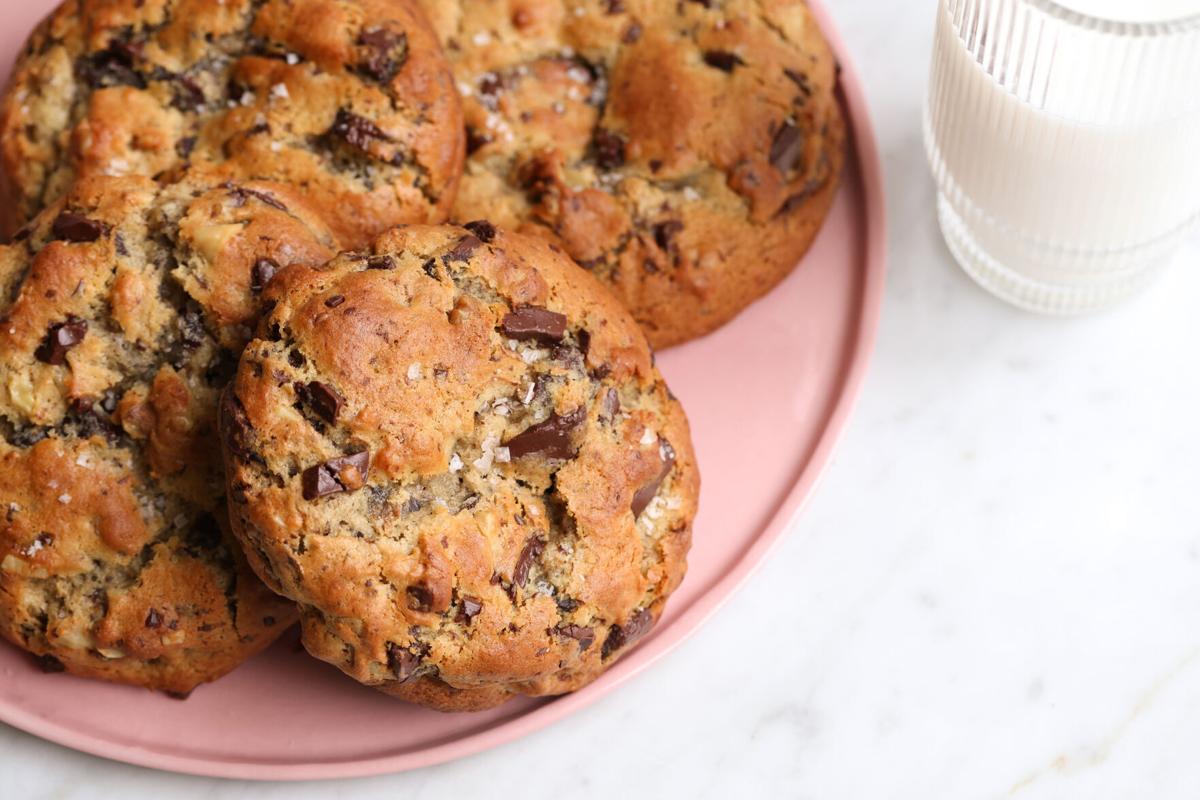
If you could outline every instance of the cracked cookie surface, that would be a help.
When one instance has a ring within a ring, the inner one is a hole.
[[[221,169],[228,180],[266,179],[297,184],[346,246],[360,246],[396,223],[443,221],[450,209],[463,163],[462,111],[446,61],[425,18],[410,0],[68,0],[35,30],[17,64],[0,112],[0,214],[6,235],[65,192],[75,178],[93,175],[141,175],[169,179],[191,166]]]
[[[336,249],[335,240],[290,188],[267,183],[203,184],[188,180],[162,188],[144,177],[84,179],[0,250],[0,587],[0,634],[40,657],[44,667],[179,693],[224,674],[274,640],[295,618],[295,606],[270,592],[252,573],[228,529],[216,421],[219,392],[231,377],[255,319],[261,290],[274,272],[292,263],[324,263]]]
[[[369,254],[344,254],[321,268],[293,267],[279,274],[268,290],[266,314],[221,405],[232,523],[254,568],[273,589],[299,602],[306,648],[359,681],[404,699],[449,711],[492,707],[516,695],[552,695],[574,690],[594,679],[650,630],[684,573],[700,484],[685,416],[654,367],[645,337],[614,297],[552,244],[476,222],[466,226],[400,227],[377,240]]]
[[[836,60],[802,0],[421,0],[455,69],[468,129],[468,162],[453,216],[461,221],[486,216],[497,225],[553,238],[624,301],[655,347],[670,346],[714,330],[785,278],[809,247],[832,203],[843,162],[844,122],[834,95]]]

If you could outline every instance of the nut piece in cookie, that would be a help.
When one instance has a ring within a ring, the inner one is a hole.
[[[322,264],[339,245],[291,188],[263,182],[223,183],[188,180],[162,187],[143,177],[84,179],[31,223],[12,245],[0,247],[0,560],[0,634],[49,663],[73,673],[182,694],[217,678],[269,644],[295,617],[294,607],[258,582],[229,532],[216,434],[218,395],[230,378],[269,284],[259,265]]]
[[[836,67],[833,55],[803,0],[723,0],[716,2],[529,0],[421,0],[452,61],[464,103],[470,157],[453,215],[463,221],[486,215],[497,225],[553,239],[621,298],[657,349],[676,344],[715,330],[788,275],[812,243],[832,203],[843,162],[844,124],[835,95]]]
[[[369,254],[343,254],[321,268],[295,266],[281,271],[267,291],[269,308],[222,402],[222,428],[234,526],[255,569],[271,588],[299,602],[306,649],[358,680],[404,699],[444,710],[486,709],[517,695],[549,695],[572,691],[594,679],[648,633],[684,574],[699,481],[686,418],[654,367],[644,335],[614,297],[551,244],[475,221],[466,227],[406,226],[380,237]]]
[[[375,235],[398,223],[442,221],[450,210],[462,170],[465,137],[459,99],[435,36],[413,0],[155,0],[73,0],[64,3],[34,31],[14,70],[10,86],[0,105],[0,188],[0,234],[10,234],[80,177],[99,175],[142,175],[171,180],[194,167],[220,170],[227,180],[267,179],[303,186],[308,199],[347,246],[363,246]]]

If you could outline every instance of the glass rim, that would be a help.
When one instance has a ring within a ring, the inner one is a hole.
[[[1065,23],[1076,27],[1119,36],[1144,37],[1166,37],[1200,31],[1200,12],[1191,13],[1181,17],[1151,22],[1131,22],[1080,12],[1066,6],[1055,0],[1019,0]]]

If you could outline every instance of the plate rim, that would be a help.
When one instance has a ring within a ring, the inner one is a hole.
[[[41,739],[87,754],[140,767],[206,777],[268,781],[300,781],[353,778],[398,773],[445,763],[492,749],[544,729],[595,702],[652,665],[689,638],[730,600],[778,547],[824,475],[852,414],[870,364],[879,327],[887,268],[887,213],[883,174],[875,132],[860,76],[841,34],[821,0],[807,0],[840,65],[839,91],[847,110],[865,211],[867,234],[864,259],[866,265],[852,345],[836,401],[807,463],[765,526],[734,565],[661,632],[638,648],[636,657],[621,660],[601,678],[573,694],[561,696],[526,713],[449,742],[386,755],[306,764],[270,763],[178,755],[110,741],[98,735],[80,731],[0,701],[0,721]]]

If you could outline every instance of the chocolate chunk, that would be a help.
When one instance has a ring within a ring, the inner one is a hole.
[[[574,599],[569,597],[561,596],[556,599],[556,604],[559,609],[565,612],[571,612],[577,609],[581,605],[580,601]]]
[[[408,586],[406,592],[408,598],[408,608],[415,611],[428,612],[432,609],[433,599],[432,593],[427,587],[419,586]]]
[[[802,155],[804,145],[803,136],[801,130],[790,122],[785,122],[774,137],[769,156],[771,164],[781,173],[785,174],[795,168]]]
[[[362,73],[381,83],[390,83],[407,61],[408,53],[407,35],[402,32],[398,34],[383,28],[364,32],[358,37],[358,44],[366,49],[365,60],[360,62],[359,68]]]
[[[395,261],[391,255],[373,255],[367,258],[367,269],[372,270],[382,270],[386,271],[395,269],[396,265]]]
[[[707,65],[730,74],[736,66],[742,66],[746,63],[741,57],[734,53],[726,51],[711,50],[704,52],[703,59]]]
[[[193,136],[181,138],[176,145],[176,150],[177,154],[180,158],[185,160],[189,158],[194,149],[197,142],[197,138]]]
[[[93,220],[79,214],[68,212],[62,212],[57,216],[52,225],[52,234],[55,239],[75,243],[87,243],[96,241],[107,232],[107,226],[100,222]]]
[[[345,301],[344,295],[339,294],[335,294],[324,301],[325,306],[332,309],[342,305]]]
[[[227,183],[225,187],[228,191],[236,208],[244,205],[248,198],[254,198],[269,206],[285,212],[289,209],[284,204],[268,193]]]
[[[296,368],[302,368],[306,363],[306,358],[298,349],[292,349],[288,351],[287,359],[289,364]]]
[[[631,619],[623,626],[612,626],[608,636],[603,644],[601,653],[602,659],[606,659],[613,653],[622,648],[632,644],[642,637],[653,627],[654,619],[649,610],[643,609],[635,613]]]
[[[538,306],[519,306],[506,314],[501,323],[501,330],[506,337],[519,340],[534,340],[543,344],[552,344],[560,342],[565,335],[567,318],[563,315]]]
[[[662,483],[670,473],[676,460],[676,455],[672,446],[666,440],[659,438],[660,458],[662,462],[662,467],[658,475],[634,494],[631,504],[631,510],[635,518],[639,516],[655,497]]]
[[[593,145],[595,153],[595,159],[598,167],[605,170],[612,170],[620,167],[625,163],[626,153],[626,141],[619,135],[599,127],[595,132],[593,138]]]
[[[585,651],[594,643],[595,635],[593,628],[571,624],[557,626],[554,630],[558,635],[568,638],[575,639],[579,644],[579,648],[581,652]]]
[[[472,255],[482,244],[481,240],[473,234],[470,234],[461,238],[451,250],[443,256],[443,261],[448,264],[454,262],[461,262],[469,260]]]
[[[342,140],[352,147],[364,153],[369,153],[371,142],[375,140],[382,141],[392,141],[390,137],[373,122],[342,107],[337,113],[335,120],[326,135],[335,137]]]
[[[66,667],[59,659],[52,655],[46,654],[33,656],[34,664],[43,672],[49,674],[61,673],[65,671]]]
[[[370,459],[369,452],[363,451],[326,461],[304,470],[301,476],[302,482],[302,495],[305,500],[311,501],[327,495],[356,490],[364,486],[368,474]]]
[[[494,72],[487,72],[480,79],[478,85],[478,94],[484,98],[485,104],[494,110],[496,106],[495,97],[505,88],[505,82],[503,77]]]
[[[336,423],[340,411],[344,403],[343,397],[330,385],[317,381],[312,381],[307,383],[295,383],[293,388],[303,403],[327,423],[332,424]]]
[[[626,44],[632,44],[640,40],[643,30],[641,24],[635,20],[627,27],[622,36],[622,42]]]
[[[421,666],[421,658],[427,650],[419,644],[410,645],[405,648],[393,642],[388,642],[388,668],[401,684],[413,679],[416,674],[416,670]],[[412,651],[415,645],[419,652]]]
[[[683,222],[676,220],[669,220],[653,225],[652,230],[655,242],[660,249],[664,251],[669,251],[672,247],[674,238],[684,227]]]
[[[265,288],[272,278],[280,270],[280,265],[272,259],[266,257],[257,259],[252,268],[251,273],[250,289],[254,293],[261,293]]]
[[[533,454],[539,454],[547,458],[570,459],[578,452],[572,441],[572,434],[585,420],[585,409],[581,407],[563,416],[552,414],[547,420],[533,425],[504,443],[513,459]]]
[[[805,99],[811,97],[812,93],[812,88],[807,75],[795,70],[784,68],[784,75],[797,86]]]
[[[467,136],[466,149],[467,155],[472,155],[477,151],[488,144],[492,143],[494,140],[491,134],[484,132],[472,127],[467,127]]]
[[[602,404],[602,413],[605,417],[612,418],[620,411],[620,402],[619,395],[615,388],[609,388],[606,392]]]
[[[82,342],[88,330],[88,322],[72,315],[64,322],[55,324],[51,326],[42,342],[35,351],[34,355],[38,360],[51,365],[61,365],[65,363],[68,350]]]
[[[463,596],[461,599],[460,608],[457,617],[458,622],[469,625],[478,614],[482,611],[483,605],[480,599],[470,596]]]
[[[189,76],[183,75],[178,77],[174,87],[172,106],[183,112],[195,111],[205,104],[206,98],[202,88]]]
[[[514,567],[512,580],[513,586],[524,586],[528,578],[529,571],[533,563],[541,554],[545,547],[545,540],[532,536],[526,543],[521,552]]]
[[[437,268],[436,259],[431,258],[425,261],[422,266],[422,269],[427,276],[435,280],[439,279]]]
[[[494,225],[486,220],[478,220],[466,223],[462,226],[468,230],[478,238],[482,243],[491,243],[495,237],[497,231]]]
[[[79,80],[94,89],[125,85],[144,90],[147,86],[146,79],[134,68],[135,59],[139,54],[140,48],[132,44],[114,41],[106,49],[81,56],[76,60],[75,71]]]
[[[144,622],[145,627],[150,628],[159,628],[162,624],[162,618],[157,609],[150,608]]]
[[[170,690],[164,690],[164,694],[169,698],[180,701],[185,701],[190,698],[193,690],[184,691]]]

